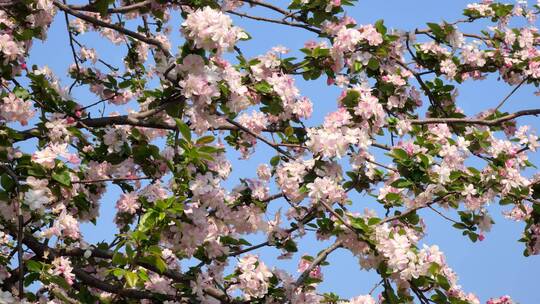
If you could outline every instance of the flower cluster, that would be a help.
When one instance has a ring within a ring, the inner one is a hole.
[[[239,28],[232,25],[232,19],[228,16],[217,10],[214,10],[208,6],[202,9],[199,9],[188,15],[188,16],[182,25],[183,31],[187,38],[192,40],[196,47],[204,49],[209,51],[216,50],[219,52],[231,50],[239,39],[247,38],[247,35]]]
[[[27,125],[29,120],[34,116],[35,112],[30,101],[26,101],[19,98],[13,93],[9,93],[7,96],[3,97],[0,106],[0,118],[7,122],[12,122],[17,121],[23,126]]]
[[[237,264],[239,273],[238,278],[239,288],[244,294],[244,299],[249,301],[249,300],[263,297],[268,292],[269,280],[273,275],[271,271],[267,267],[256,255],[244,255]]]

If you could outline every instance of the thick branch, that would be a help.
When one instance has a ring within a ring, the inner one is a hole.
[[[89,274],[82,269],[74,268],[73,272],[79,280],[92,287],[108,292],[120,295],[126,297],[136,299],[148,299],[161,300],[166,299],[173,300],[177,298],[172,295],[159,294],[127,288],[123,288],[122,286],[113,285],[100,280]]]
[[[147,7],[155,1],[148,0],[144,1],[115,8],[109,8],[107,11],[108,14],[122,13],[126,13],[145,8]],[[86,5],[69,5],[69,8],[80,11],[97,12],[98,12],[98,10],[94,5],[90,4]]]
[[[416,125],[422,125],[443,123],[450,124],[472,124],[479,125],[492,126],[499,125],[503,123],[517,118],[523,116],[536,116],[540,114],[540,109],[529,109],[520,111],[500,117],[496,119],[483,119],[461,118],[431,118],[410,120],[410,123]]]
[[[124,288],[120,286],[112,285],[104,282],[92,276],[81,269],[75,268],[73,272],[79,280],[86,284],[95,288],[127,297],[139,299],[176,299],[175,296],[161,294]],[[39,259],[48,261],[53,259],[58,256],[64,256],[79,257],[84,256],[86,250],[79,248],[57,250],[49,247],[41,243],[30,234],[25,232],[24,237],[24,244],[34,252]],[[165,276],[179,283],[185,283],[189,280],[181,274],[172,270],[168,269],[163,272],[153,265],[136,260],[135,264],[142,267]],[[223,303],[228,303],[227,296],[217,289],[209,287],[204,289],[205,293],[219,300]],[[104,259],[111,259],[115,253],[113,251],[90,248],[91,256]],[[16,229],[14,225],[6,222],[6,226],[12,235],[16,234]]]
[[[308,277],[311,271],[326,259],[328,255],[334,251],[342,246],[343,241],[338,239],[335,243],[330,246],[319,253],[318,255],[304,272],[300,275],[295,284],[296,286],[300,286]]]

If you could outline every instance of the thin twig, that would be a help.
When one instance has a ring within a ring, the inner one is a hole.
[[[74,181],[71,183],[76,184],[90,184],[94,183],[111,182],[117,182],[132,181],[136,181],[150,179],[154,179],[153,177],[143,176],[145,177],[125,178],[110,178],[91,180],[84,180]]]
[[[70,48],[71,48],[73,59],[74,57],[74,62],[76,66],[76,78],[69,88],[69,92],[70,94],[72,90],[76,83],[77,84],[80,80],[80,73],[81,75],[80,69],[79,62],[74,45],[74,38],[69,25],[69,20],[68,13],[64,10],[64,14],[67,32],[68,32]],[[63,0],[64,4],[66,4],[66,0]]]
[[[258,16],[254,16],[229,10],[228,13],[239,16],[240,17],[244,17],[250,19],[272,23],[285,25],[295,27],[301,28],[305,29],[314,33],[320,34],[321,32],[320,30],[316,29],[304,24],[298,23],[289,22],[287,21],[268,18]]]
[[[530,78],[526,77],[518,84],[518,85],[513,88],[511,92],[505,96],[492,112],[493,113],[497,112],[512,95]]]
[[[241,130],[260,140],[269,146],[289,159],[292,160],[294,159],[288,152],[280,148],[278,145],[274,144],[265,138],[261,136],[256,134],[239,123],[231,119],[227,118],[226,117],[226,121],[231,124],[235,126]]]
[[[161,42],[153,38],[149,38],[139,33],[132,31],[121,26],[115,24],[111,24],[90,16],[83,13],[79,11],[73,9],[57,0],[53,0],[53,4],[61,10],[71,15],[88,22],[97,25],[111,29],[138,40],[157,47],[168,57],[172,56],[168,50],[167,50]]]

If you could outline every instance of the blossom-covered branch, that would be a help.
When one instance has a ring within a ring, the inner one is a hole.
[[[0,4],[0,215],[0,302],[45,303],[289,303],[293,304],[458,303],[480,304],[479,298],[462,287],[439,247],[422,243],[429,223],[423,220],[424,212],[432,210],[471,242],[485,240],[493,224],[492,213],[501,210],[504,217],[523,223],[524,255],[540,254],[540,175],[534,172],[533,156],[540,144],[528,117],[540,116],[540,109],[527,109],[513,101],[517,91],[540,86],[540,35],[535,24],[540,4],[483,2],[467,5],[460,20],[418,25],[412,32],[388,28],[383,21],[361,25],[351,17],[356,0],[291,0],[289,4],[250,0],[160,1],[96,1],[86,4],[42,0],[38,1],[11,1]],[[346,300],[334,293],[321,292],[330,263],[329,255],[339,248],[348,252],[360,270],[374,270],[380,277],[371,292]],[[297,51],[278,45],[254,57],[249,50],[251,25],[260,20],[259,25],[296,31],[308,41]],[[494,79],[513,88],[497,105],[488,104],[476,116],[459,107],[472,101],[458,96],[463,84]],[[65,47],[68,82],[56,76],[67,71],[50,68],[32,57],[36,41],[67,34]],[[312,120],[313,113],[327,109],[317,95],[312,102],[298,87],[308,88],[324,77],[328,86],[341,91],[332,110]],[[334,242],[314,255],[297,255],[306,240]],[[108,218],[113,213],[102,242],[93,242],[93,226]],[[298,267],[282,269],[262,257],[298,260]],[[488,300],[488,304],[513,303],[508,295]],[[59,17],[66,23],[61,34],[51,24]],[[464,32],[460,29],[470,23],[485,29]],[[108,44],[125,46],[101,53]],[[513,111],[501,112],[511,104]]]

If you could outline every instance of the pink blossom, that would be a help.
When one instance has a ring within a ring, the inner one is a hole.
[[[245,113],[241,114],[238,118],[238,122],[252,132],[256,134],[260,134],[264,129],[268,123],[267,120],[266,116],[264,113],[255,111],[250,114]]]
[[[348,303],[349,304],[376,304],[376,302],[374,298],[370,295],[360,295],[362,296],[355,297],[349,300]]]
[[[540,79],[540,61],[531,60],[529,63],[528,67],[528,71],[526,72],[527,76],[528,74],[531,78]]]
[[[12,122],[17,121],[24,126],[28,124],[28,120],[34,116],[35,111],[32,107],[32,103],[29,101],[25,101],[17,97],[13,93],[9,93],[7,96],[3,97],[2,102],[0,105],[0,118],[8,122]]]
[[[348,198],[343,188],[333,179],[329,177],[317,177],[313,183],[306,185],[309,191],[308,195],[312,200],[315,205],[321,200],[327,203],[343,202]]]
[[[457,73],[457,67],[451,59],[446,59],[442,61],[440,65],[440,69],[442,73],[446,74],[447,77],[451,79],[455,77]]]
[[[482,3],[483,4],[476,3],[472,3],[474,4],[469,4],[467,5],[467,9],[475,11],[480,15],[483,16],[489,16],[493,14],[494,13],[490,6],[488,4]]]
[[[439,56],[449,57],[450,53],[446,48],[437,43],[433,41],[423,43],[419,45],[420,51],[424,52],[425,53],[430,53]]]
[[[149,275],[149,280],[144,283],[146,289],[159,293],[166,294],[171,294],[169,295],[175,294],[175,290],[171,285],[171,280],[167,278],[165,278],[155,273],[153,273]]]
[[[70,262],[68,258],[62,257],[58,257],[54,259],[52,263],[51,263],[53,267],[49,272],[53,275],[59,276],[63,276],[66,281],[70,286],[74,283],[75,275],[72,273],[73,269]]]
[[[272,174],[270,168],[267,164],[262,164],[257,167],[257,176],[262,180],[266,181],[270,180]]]
[[[276,181],[280,187],[282,191],[291,201],[295,202],[299,202],[305,197],[305,193],[301,193],[299,188],[299,184],[303,181],[304,176],[314,163],[313,161],[305,161],[301,159],[296,160],[287,162],[281,164],[276,170]]]
[[[24,51],[23,47],[20,46],[19,43],[14,40],[12,35],[5,34],[1,34],[0,37],[0,50],[4,55],[4,64],[8,63],[7,62],[16,60],[18,57],[23,55]]]
[[[24,195],[24,201],[27,206],[31,209],[39,212],[43,212],[43,209],[51,202],[52,198],[52,193],[48,187],[48,181],[44,179],[37,179],[30,175],[26,180],[26,181],[30,188]]]
[[[80,52],[80,56],[82,60],[89,60],[94,64],[96,63],[98,58],[96,53],[95,49],[91,48],[81,47]]]
[[[307,259],[303,257],[302,257],[298,265],[297,270],[298,272],[302,273],[308,269],[312,262]],[[309,273],[309,277],[322,280],[322,278],[321,267],[318,265],[312,269]]]
[[[193,40],[195,46],[209,51],[216,50],[219,52],[232,49],[237,41],[248,36],[239,28],[232,25],[232,21],[230,17],[217,10],[215,10],[208,6],[207,6],[202,9],[198,9],[194,12],[190,13],[182,25],[183,29],[182,30],[187,38]]]
[[[259,180],[253,179],[247,179],[248,187],[250,188],[253,197],[259,200],[264,200],[268,197],[269,193],[269,188],[267,182]]]
[[[238,277],[239,288],[244,292],[244,299],[249,300],[263,297],[268,292],[269,280],[273,275],[264,263],[255,255],[248,254],[240,258],[237,266],[240,274]]]
[[[514,302],[511,298],[511,297],[507,295],[496,298],[492,298],[487,301],[486,304],[514,304]]]
[[[138,201],[138,194],[134,192],[128,192],[130,193],[125,193],[121,195],[119,200],[117,201],[116,206],[119,212],[123,212],[131,214],[135,214],[135,212],[139,209],[140,205]]]
[[[368,44],[372,46],[376,46],[380,45],[383,41],[383,37],[382,36],[375,28],[372,24],[367,24],[369,25],[360,26],[359,30],[361,34],[359,38],[365,40],[369,43]]]
[[[292,113],[296,115],[299,119],[306,119],[310,118],[313,112],[313,103],[306,97],[301,97],[291,106],[292,108]]]
[[[394,74],[390,74],[382,77],[383,80],[394,85],[399,87],[403,86],[407,83],[400,75]]]
[[[53,226],[53,230],[60,232],[62,237],[67,237],[73,239],[78,239],[80,236],[79,227],[79,223],[77,219],[76,219],[70,214],[65,210],[63,210],[58,217]],[[56,236],[60,236],[59,234]]]
[[[49,147],[48,147],[44,149],[43,150],[34,152],[32,156],[32,160],[37,163],[47,168],[53,168],[55,165],[55,160],[57,156],[57,153],[53,151],[54,150]]]
[[[529,218],[532,211],[532,207],[529,205],[516,205],[509,211],[503,212],[504,216],[508,219],[510,219],[516,221],[523,221]]]
[[[323,125],[325,129],[331,130],[335,130],[339,129],[343,126],[348,126],[346,125],[350,124],[352,118],[347,109],[340,107],[338,110],[329,114],[325,117],[324,125]]]
[[[103,137],[103,143],[108,146],[108,153],[120,152],[127,141],[127,138],[129,134],[129,127],[125,126],[115,126],[113,127],[107,127],[105,130],[105,134]]]
[[[139,192],[140,196],[144,197],[150,202],[155,202],[158,200],[164,199],[168,197],[169,196],[166,189],[164,189],[159,180],[157,180],[144,188]]]

